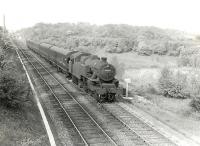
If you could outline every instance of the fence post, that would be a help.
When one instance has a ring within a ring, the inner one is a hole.
[[[126,78],[125,80],[126,84],[126,98],[128,98],[128,93],[129,87],[128,89],[128,84],[131,83],[131,79],[130,78]]]

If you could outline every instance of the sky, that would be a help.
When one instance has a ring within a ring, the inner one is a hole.
[[[127,24],[135,26],[154,26],[162,28],[172,29],[176,29],[187,32],[191,33],[200,34],[200,0],[0,0],[0,26],[4,25],[3,24],[3,14],[5,14],[6,20],[6,27],[10,30],[17,30],[23,28],[32,26],[37,23],[42,22],[47,23],[70,22],[68,23],[87,22],[93,24],[101,25],[106,24]]]

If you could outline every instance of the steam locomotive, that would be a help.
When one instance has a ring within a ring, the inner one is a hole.
[[[113,102],[115,101],[117,96],[121,94],[121,91],[119,87],[119,82],[116,78],[115,80],[116,71],[115,67],[107,62],[107,58],[104,57],[100,58],[97,56],[89,53],[77,51],[71,51],[61,48],[45,43],[41,43],[39,44],[29,40],[27,40],[26,43],[28,48],[29,48],[36,53],[40,55],[47,60],[51,64],[57,67],[57,70],[67,75],[66,76],[66,77],[72,79],[73,83],[74,83],[85,90],[86,92],[91,94],[92,96],[96,98],[98,102]]]

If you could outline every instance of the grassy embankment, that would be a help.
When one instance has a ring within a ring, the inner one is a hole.
[[[24,91],[26,92],[25,96],[26,102],[22,103],[21,102],[18,106],[12,107],[5,105],[5,102],[1,102],[0,105],[0,145],[3,146],[9,145],[16,146],[23,146],[30,145],[34,146],[43,145],[49,145],[48,139],[38,110],[32,95],[31,91]],[[6,63],[4,69],[0,72],[1,74],[6,73],[10,74],[11,75],[15,75],[16,78],[20,77],[18,78],[24,79],[23,83],[29,86],[24,71],[20,62],[14,49],[8,49],[5,51],[3,51],[3,47],[1,44],[0,49],[1,55],[4,54],[5,58],[4,62]],[[30,87],[25,89],[30,90]],[[2,83],[0,83],[0,86],[2,86]]]

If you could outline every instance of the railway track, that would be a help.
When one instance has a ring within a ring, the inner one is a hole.
[[[114,117],[122,123],[136,135],[142,139],[146,144],[151,145],[168,146],[172,146],[176,145],[176,144],[164,136],[152,127],[152,126],[145,123],[139,118],[136,116],[130,113],[118,105],[116,104],[102,104],[102,106],[112,115],[112,119]],[[77,87],[75,88],[79,88],[78,86],[74,84]]]
[[[136,133],[141,137],[142,137],[144,141],[146,141],[149,145],[156,146],[175,146],[176,144],[164,136],[158,131],[154,129],[151,125],[148,124],[143,122],[140,118],[127,111],[122,107],[117,104],[104,104],[104,107],[128,127],[128,128]]]
[[[66,122],[70,122],[78,133],[78,138],[75,139],[75,145],[131,145],[149,145],[139,135],[135,133],[131,130],[123,123],[117,119],[111,114],[107,112],[103,111],[99,112],[105,119],[104,120],[98,119],[94,112],[92,113],[87,109],[89,105],[89,107],[94,109],[98,112],[99,111],[90,104],[82,106],[72,95],[49,71],[31,55],[26,51],[21,50],[21,53],[27,60],[30,63],[34,70],[38,75],[38,80],[42,81],[44,86],[46,86],[46,90],[51,92],[52,96],[49,96],[49,100],[53,103],[54,107],[58,112],[60,116],[65,116]],[[115,134],[116,131],[119,134]],[[112,128],[107,127],[113,127]]]
[[[52,96],[50,96],[51,103],[53,101],[54,108],[58,110],[59,115],[67,117],[70,122],[76,131],[79,138],[75,138],[74,141],[76,141],[75,144],[84,145],[147,145],[170,146],[175,144],[161,134],[150,126],[143,122],[138,118],[116,104],[101,104],[105,110],[100,110],[95,107],[94,104],[84,103],[84,97],[78,100],[72,96],[77,96],[77,94],[68,90],[62,81],[58,81],[34,56],[29,53],[22,51],[23,56],[28,60],[35,70],[39,76],[40,80],[42,80],[45,86],[47,86],[47,91],[51,91]],[[98,119],[98,117],[94,114],[98,113],[102,119]],[[85,95],[82,92],[77,92],[81,95]],[[93,112],[89,111],[88,108],[92,109]],[[108,124],[105,127],[105,121]],[[114,132],[118,132],[117,136]],[[110,129],[107,127],[112,127]]]
[[[106,103],[107,104],[101,104],[101,105],[105,110],[122,123],[130,130],[143,140],[147,145],[154,146],[176,146],[176,144],[172,141],[163,135],[158,131],[155,129],[150,125],[142,121],[140,118],[126,110],[117,103],[110,104]],[[94,102],[92,98],[91,98],[87,100],[92,100],[89,102]],[[73,85],[77,88],[80,88],[76,85]]]
[[[118,120],[125,125],[128,129],[134,133],[144,141],[147,145],[154,146],[176,146],[176,144],[172,141],[163,135],[158,131],[155,129],[150,125],[142,121],[140,118],[126,110],[117,103],[113,103],[111,104],[105,103],[107,104],[101,104],[102,107],[113,117]],[[89,102],[94,102],[94,99],[91,98],[87,100],[92,100]],[[75,87],[79,88],[78,86]]]
[[[142,121],[142,119],[141,118],[126,110],[117,103],[109,104],[107,103],[103,103],[105,104],[101,104],[101,105],[105,110],[122,123],[129,129],[139,137],[147,144],[151,146],[176,146],[176,144],[168,138],[155,129],[150,125]],[[73,84],[78,90],[79,88],[77,85]],[[93,100],[94,99],[90,98],[91,102],[93,102]]]
[[[52,96],[49,96],[49,100],[53,103],[54,107],[59,113],[60,116],[65,116],[66,122],[70,122],[79,134],[75,145],[117,145],[113,139],[107,134],[105,132],[88,113],[62,86],[45,68],[43,68],[41,64],[35,60],[34,59],[30,54],[24,51],[20,50],[23,55],[28,61],[32,66],[34,70],[38,73],[38,80],[41,80],[44,84],[42,85],[46,86],[47,91],[51,92]],[[77,137],[77,133],[75,136]]]

